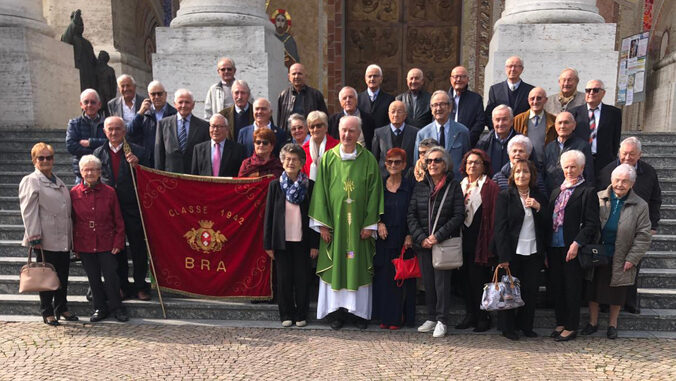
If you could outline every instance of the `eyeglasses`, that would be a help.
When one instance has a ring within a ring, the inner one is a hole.
[[[437,158],[432,158],[426,159],[426,164],[430,165],[428,164],[434,163],[439,164],[443,162],[443,159],[439,157]]]
[[[308,125],[310,126],[307,128],[312,129],[317,129],[321,128],[325,126],[323,123],[319,123],[317,124]]]
[[[423,157],[425,156],[427,151],[419,151],[419,157]]]
[[[163,91],[161,92],[150,92],[149,95],[154,97],[158,97],[163,95],[167,92]]]
[[[85,100],[81,101],[82,103],[82,104],[86,105],[91,104],[93,105],[98,103],[98,101],[94,100]]]
[[[449,102],[441,102],[437,103],[431,104],[431,108],[438,108],[445,107],[449,106]]]
[[[466,163],[468,166],[475,165],[483,165],[483,161],[467,161]]]
[[[253,143],[256,145],[262,145],[266,146],[270,144],[270,142],[266,140],[257,140]]]
[[[227,127],[226,125],[210,125],[210,128],[217,129],[223,129]]]
[[[38,156],[35,158],[39,161],[52,161],[54,157],[53,155],[48,155],[50,156]]]
[[[386,165],[392,165],[397,166],[399,165],[404,161],[400,160],[393,160],[389,159],[387,160],[386,161]]]
[[[221,72],[226,71],[234,71],[234,68],[228,67],[224,68],[220,68],[217,70]]]
[[[602,88],[586,88],[585,91],[586,93],[590,93],[594,94],[598,93],[603,90],[605,90]]]
[[[540,96],[536,96],[532,97],[529,97],[528,100],[531,101],[539,101],[544,99],[544,97]]]
[[[450,78],[455,80],[467,78],[469,77],[466,75],[451,75],[451,77]]]

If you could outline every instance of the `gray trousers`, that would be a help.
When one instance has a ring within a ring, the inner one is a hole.
[[[425,288],[425,299],[428,315],[427,320],[435,321],[439,321],[447,325],[451,302],[451,274],[452,270],[435,270],[432,264],[432,252],[426,250],[417,253],[417,255],[421,270],[423,283]]]

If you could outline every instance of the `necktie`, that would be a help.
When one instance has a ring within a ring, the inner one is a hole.
[[[214,150],[212,164],[212,175],[216,177],[219,175],[221,157],[220,148],[220,143],[215,143],[214,146]]]
[[[373,95],[370,95],[370,98],[371,102],[374,102],[376,97],[375,94],[371,94]]]
[[[540,117],[536,115],[533,119],[534,119],[534,124],[532,125],[536,126],[540,123],[539,122]]]
[[[399,128],[395,128],[394,132],[397,137],[401,134],[401,130]]]
[[[440,127],[439,138],[439,143],[441,147],[445,148],[445,128],[443,125]]]
[[[186,120],[184,119],[179,119],[179,123],[178,140],[181,151],[185,151],[187,139],[186,129],[185,126]]]
[[[594,108],[589,110],[589,130],[590,128],[589,143],[591,144],[595,138],[597,134],[596,125],[595,115],[595,111],[598,108]]]

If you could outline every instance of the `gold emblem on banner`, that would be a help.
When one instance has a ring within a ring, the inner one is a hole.
[[[219,231],[214,231],[212,228],[215,222],[206,220],[199,220],[200,228],[197,229],[193,228],[189,231],[185,233],[183,237],[186,238],[187,242],[193,250],[204,253],[208,253],[221,250],[223,243],[227,242],[227,238]]]

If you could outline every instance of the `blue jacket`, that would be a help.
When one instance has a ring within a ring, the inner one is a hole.
[[[107,140],[103,130],[104,118],[100,113],[99,117],[93,121],[83,115],[69,121],[66,136],[66,144],[68,152],[73,155],[73,159],[72,163],[73,173],[80,178],[79,165],[79,161],[82,156],[92,154],[95,149],[103,145]],[[89,147],[84,147],[80,145],[80,140],[87,139],[89,142]]]
[[[445,149],[449,152],[453,162],[454,179],[461,181],[463,176],[460,171],[460,167],[462,163],[462,159],[465,153],[470,149],[469,130],[463,125],[452,120],[450,122],[450,132],[444,137],[446,138]],[[418,131],[415,144],[414,157],[418,158],[418,147],[421,141],[427,138],[439,139],[437,129],[434,121]]]
[[[145,163],[154,169],[154,150],[156,134],[157,124],[154,111],[149,109],[143,114],[139,114],[137,113],[131,123],[127,125],[127,137],[128,141],[143,147],[145,151]],[[173,116],[177,113],[176,109],[167,103],[166,111],[163,115],[163,117]]]

